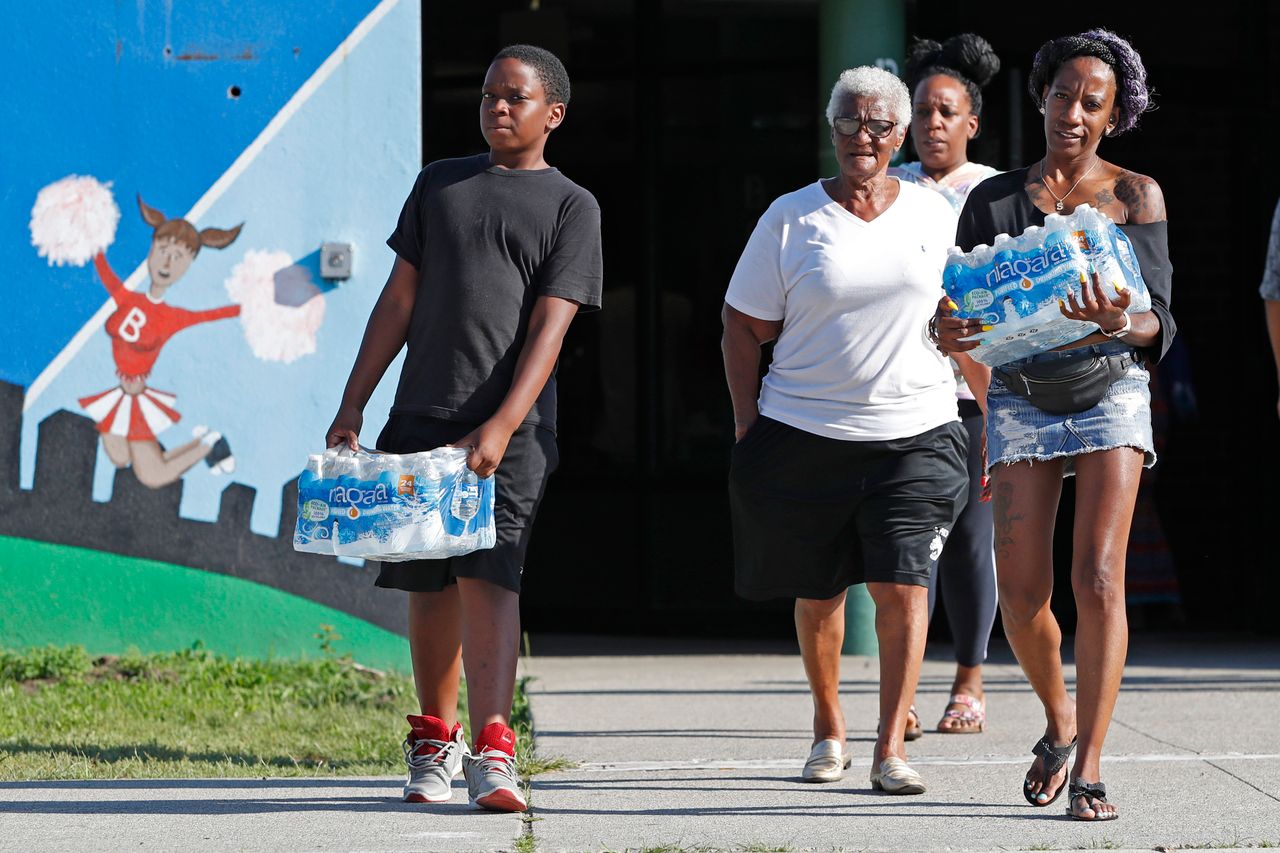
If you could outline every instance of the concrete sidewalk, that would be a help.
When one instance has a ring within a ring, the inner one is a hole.
[[[876,662],[852,657],[843,662],[843,691],[854,765],[842,783],[809,786],[796,780],[809,746],[810,703],[799,659],[770,644],[575,639],[535,638],[523,673],[534,677],[531,693],[541,755],[563,755],[581,763],[575,769],[534,778],[529,816],[473,812],[459,778],[450,805],[424,806],[401,803],[401,778],[144,780],[0,783],[0,850],[500,851],[697,850],[1001,850],[1280,845],[1280,643],[1245,645],[1135,642],[1109,743],[1103,775],[1123,816],[1112,823],[1089,825],[1065,819],[1061,802],[1036,810],[1022,800],[1019,787],[1043,724],[1038,705],[1006,650],[995,650],[987,672],[990,712],[988,733],[970,736],[927,735],[909,748],[930,789],[920,797],[891,797],[870,792],[867,780],[876,719]],[[936,720],[946,700],[952,669],[943,656],[927,661],[917,703],[928,726]],[[592,656],[550,655],[586,647]]]
[[[1043,810],[1026,805],[1019,788],[1031,760],[1029,749],[1043,731],[1043,713],[1007,649],[995,651],[987,672],[989,723],[985,735],[951,736],[929,733],[909,746],[910,757],[930,787],[923,796],[894,797],[871,792],[867,781],[876,723],[877,662],[847,657],[841,671],[853,766],[843,782],[826,785],[801,784],[797,778],[810,744],[811,705],[800,661],[794,654],[537,657],[525,661],[541,756],[562,755],[582,763],[574,770],[535,777],[532,788],[532,834],[540,851],[643,850],[647,848],[951,850],[1280,846],[1280,643],[1201,646],[1136,640],[1108,742],[1103,779],[1123,815],[1113,823],[1085,824],[1064,817],[1065,798]],[[953,669],[943,656],[926,661],[917,703],[928,730],[945,705]]]
[[[0,783],[0,851],[264,851],[478,851],[512,850],[524,827],[520,815],[474,811],[468,806],[465,788],[456,781],[452,803],[427,807],[400,802],[403,777],[365,778],[324,776],[315,778],[61,781]]]

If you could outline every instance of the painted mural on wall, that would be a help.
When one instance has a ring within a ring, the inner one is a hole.
[[[401,601],[371,595],[367,568],[293,555],[281,533],[293,529],[292,483],[321,437],[392,257],[383,242],[420,164],[418,5],[410,0],[252,0],[229,7],[211,0],[180,4],[138,1],[135,16],[85,3],[54,22],[27,11],[25,49],[3,59],[11,80],[34,96],[13,112],[0,152],[14,179],[0,200],[0,233],[13,258],[0,335],[24,344],[0,350],[0,588],[40,595],[50,585],[41,568],[5,560],[37,543],[132,559],[200,572],[196,580],[229,595],[220,577],[274,588],[402,634]],[[319,275],[318,248],[325,241],[351,243],[357,260],[353,277],[336,286]],[[24,604],[22,625],[0,601],[0,647],[43,637]],[[393,388],[383,387],[369,404],[366,428],[371,436],[382,425]],[[65,609],[71,592],[47,593]],[[368,128],[378,128],[378,145],[369,145]],[[299,627],[308,640],[316,625]]]
[[[117,385],[99,393],[80,398],[78,403],[96,422],[105,454],[116,468],[131,468],[141,483],[154,489],[170,484],[202,459],[217,473],[231,473],[235,464],[227,440],[218,432],[202,425],[194,428],[191,441],[166,451],[156,436],[180,421],[175,394],[150,387],[147,381],[165,343],[176,333],[197,325],[240,315],[239,305],[194,311],[169,305],[166,294],[185,275],[202,247],[225,248],[235,241],[242,227],[197,229],[184,219],[170,219],[137,197],[142,218],[155,230],[146,262],[150,281],[144,293],[129,291],[107,261],[104,247],[93,255],[96,271],[116,307],[104,325],[111,342]],[[75,220],[74,209],[65,202],[54,209],[74,214],[61,230],[70,231]],[[42,195],[58,189],[63,181],[41,190]],[[37,231],[33,224],[33,244]]]

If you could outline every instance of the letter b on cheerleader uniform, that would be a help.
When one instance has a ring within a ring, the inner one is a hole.
[[[140,338],[142,328],[147,324],[147,315],[139,307],[133,307],[121,322],[117,329],[117,333],[120,338],[130,343],[136,343]]]

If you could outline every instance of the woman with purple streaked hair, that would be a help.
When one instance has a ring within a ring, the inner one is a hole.
[[[1129,292],[1109,299],[1096,273],[1060,308],[1065,316],[1097,324],[1098,331],[1066,346],[1002,366],[988,386],[988,470],[991,475],[999,599],[1006,636],[1045,710],[1046,732],[1033,749],[1035,760],[1023,783],[1023,795],[1032,806],[1047,806],[1068,790],[1067,814],[1079,820],[1112,820],[1119,815],[1100,779],[1101,751],[1119,691],[1127,649],[1124,579],[1127,543],[1142,467],[1154,464],[1147,365],[1158,361],[1170,346],[1176,329],[1169,311],[1171,283],[1164,198],[1155,180],[1099,158],[1101,139],[1131,130],[1151,105],[1142,59],[1126,40],[1100,28],[1046,42],[1037,53],[1028,81],[1030,93],[1044,117],[1045,155],[1033,165],[985,180],[970,193],[959,220],[956,243],[966,252],[1000,234],[1021,235],[1030,225],[1044,226],[1047,213],[1067,214],[1086,203],[1110,217],[1130,239],[1151,298],[1150,311],[1128,314]],[[1032,361],[1061,361],[1089,353],[1119,365],[1116,379],[1096,406],[1069,415],[1048,413],[1012,391],[1002,380]],[[1071,577],[1078,618],[1075,640],[1076,699],[1067,692],[1060,651],[1062,632],[1048,604],[1053,585],[1053,530],[1063,477],[1075,475],[1077,481]],[[982,321],[953,318],[944,298],[934,319],[938,348],[950,353],[972,350]]]

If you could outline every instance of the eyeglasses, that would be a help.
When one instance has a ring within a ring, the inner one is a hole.
[[[885,138],[891,133],[898,122],[878,119],[863,120],[856,118],[840,116],[834,119],[832,123],[835,130],[843,136],[855,136],[861,129],[865,129],[872,138]]]

